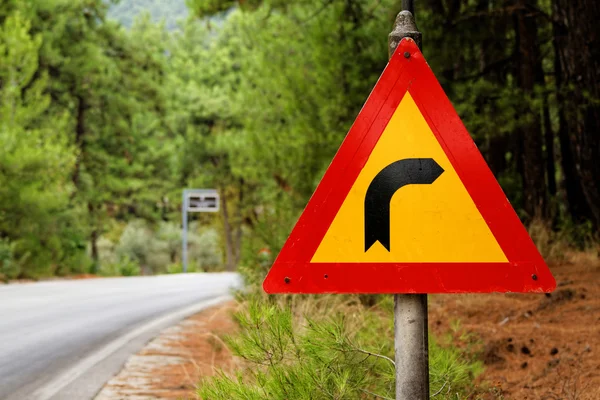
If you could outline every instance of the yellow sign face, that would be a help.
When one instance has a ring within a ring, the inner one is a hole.
[[[475,262],[508,262],[507,258],[474,203],[459,177],[411,96],[407,92],[383,133],[311,260],[314,263],[376,263]],[[378,241],[365,250],[365,199],[370,185],[378,174],[389,165],[401,159],[434,159],[444,171],[431,185],[409,184],[401,188],[392,196],[390,204],[390,237],[389,250]]]

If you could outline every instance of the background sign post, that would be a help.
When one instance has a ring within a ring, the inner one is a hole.
[[[182,264],[183,272],[187,274],[188,264],[188,212],[218,212],[220,208],[220,201],[218,192],[214,189],[184,189],[182,203]]]

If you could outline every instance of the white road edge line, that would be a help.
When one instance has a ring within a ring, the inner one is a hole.
[[[207,308],[231,299],[231,295],[225,295],[193,305],[157,318],[133,330],[109,343],[103,347],[82,360],[54,380],[35,391],[32,397],[37,400],[49,400],[62,389],[74,381],[94,366],[118,350],[132,340],[141,335],[159,326],[167,323],[171,320],[179,320],[199,312]]]

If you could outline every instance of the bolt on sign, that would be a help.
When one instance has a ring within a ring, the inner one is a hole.
[[[264,281],[264,290],[269,293],[455,293],[478,292],[550,292],[556,287],[555,280],[414,41],[406,37],[400,43]]]

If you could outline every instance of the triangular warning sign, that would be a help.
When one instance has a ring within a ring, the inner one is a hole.
[[[402,40],[272,267],[263,285],[267,293],[455,293],[478,292],[549,292],[555,288],[555,281],[544,261],[481,155],[414,41],[408,38]]]

